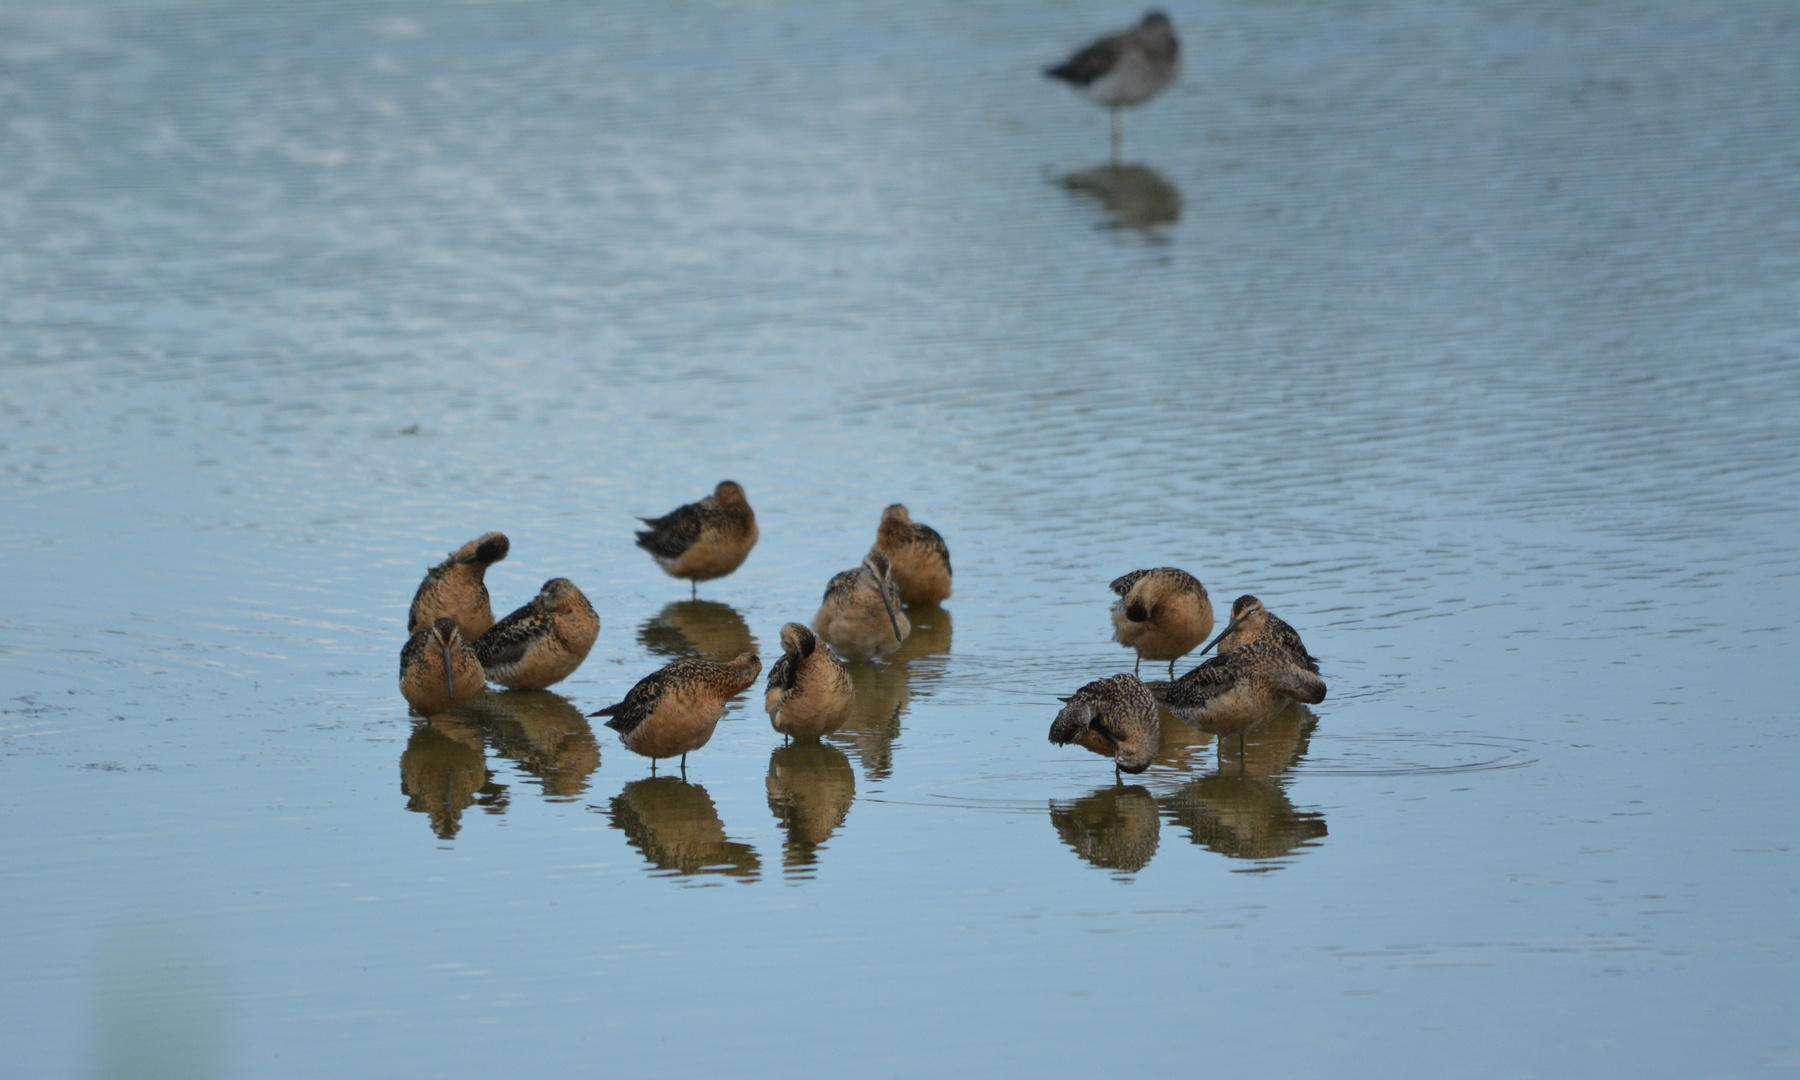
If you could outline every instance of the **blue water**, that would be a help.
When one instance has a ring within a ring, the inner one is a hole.
[[[1767,1076],[1797,1071],[1796,543],[1800,376],[1800,17],[1789,3],[1171,5],[1188,60],[1181,82],[1125,119],[1124,169],[1107,168],[1107,117],[1037,71],[1136,11],[1103,6],[183,5],[0,6],[0,821],[0,1046],[17,1076],[400,1076],[495,1072],[1077,1076],[1128,1069],[1276,1076]],[[957,591],[892,661],[859,666],[854,723],[824,747],[782,750],[753,690],[674,778],[583,719],[679,651],[774,650],[782,622],[810,619],[827,578],[857,562],[893,500],[947,537]],[[1242,759],[1169,717],[1157,765],[1118,786],[1107,761],[1045,741],[1058,696],[1131,663],[1109,639],[1107,581],[1159,564],[1191,569],[1221,608],[1253,591],[1323,658],[1330,696],[1252,735]],[[495,695],[430,724],[409,717],[394,682],[408,599],[427,565],[489,528],[514,544],[487,579],[500,612],[567,575],[595,602],[603,630],[584,667],[549,695]],[[633,520],[699,497],[726,476],[744,484],[763,531],[750,561],[691,600],[630,542]]]

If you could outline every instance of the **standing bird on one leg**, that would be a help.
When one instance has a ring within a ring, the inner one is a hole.
[[[490,532],[465,544],[440,564],[430,569],[416,591],[409,612],[408,633],[415,634],[427,628],[438,618],[447,616],[455,620],[464,639],[472,641],[488,630],[495,622],[484,577],[489,566],[506,558],[510,548],[508,537],[498,532]]]
[[[1066,703],[1051,726],[1048,739],[1056,745],[1076,744],[1115,761],[1115,772],[1143,773],[1153,761],[1160,747],[1160,727],[1155,700],[1146,686],[1133,674],[1121,674],[1086,684],[1069,697],[1059,699]]]
[[[848,719],[856,696],[847,668],[826,649],[822,649],[814,632],[798,622],[783,625],[780,636],[783,655],[770,669],[764,703],[773,728],[787,737],[816,740],[841,728]]]
[[[1213,657],[1172,682],[1152,682],[1148,687],[1156,699],[1185,721],[1222,739],[1237,734],[1243,754],[1243,734],[1273,718],[1292,701],[1315,705],[1326,699],[1326,683],[1287,649],[1265,641],[1256,641]]]
[[[410,637],[401,651],[399,682],[401,693],[416,712],[427,717],[444,712],[479,693],[485,688],[486,676],[473,648],[460,635],[455,619],[442,617]]]
[[[838,573],[829,581],[812,627],[843,659],[856,662],[895,651],[910,632],[910,624],[904,612],[898,610],[899,599],[888,557],[880,551],[870,551],[859,568]]]
[[[1172,678],[1174,661],[1190,652],[1206,639],[1214,624],[1214,614],[1204,586],[1189,573],[1175,568],[1168,567],[1134,571],[1111,582],[1110,588],[1119,598],[1111,608],[1115,642],[1137,650],[1138,660],[1167,661]]]
[[[883,553],[890,561],[892,574],[901,602],[908,606],[935,607],[952,594],[952,572],[949,554],[941,535],[929,526],[914,523],[905,505],[896,503],[889,506],[883,512],[873,550]]]
[[[652,772],[658,759],[680,756],[683,773],[686,755],[708,743],[729,701],[753,684],[761,672],[761,662],[754,653],[744,653],[728,663],[717,663],[693,657],[680,658],[636,683],[621,702],[588,715],[609,717],[605,726],[616,730],[627,749],[652,759]]]
[[[489,678],[512,689],[542,690],[570,675],[580,666],[597,638],[601,622],[585,595],[567,578],[556,578],[546,582],[533,600],[501,620],[472,644]]]
[[[1109,109],[1111,118],[1111,160],[1117,165],[1121,138],[1119,109],[1145,102],[1175,80],[1182,66],[1179,44],[1167,15],[1152,9],[1136,26],[1101,38],[1073,54],[1061,64],[1044,70],[1047,76],[1067,82],[1085,96]]]
[[[1202,655],[1216,646],[1220,655],[1255,641],[1265,641],[1285,649],[1313,674],[1319,673],[1318,661],[1307,650],[1298,634],[1291,625],[1268,612],[1256,596],[1245,594],[1233,602],[1230,623],[1224,631],[1201,649]]]
[[[649,552],[669,575],[693,582],[691,594],[697,597],[697,583],[728,575],[742,564],[759,538],[755,517],[741,485],[728,480],[719,483],[710,497],[682,506],[660,518],[640,518],[650,528],[636,533],[636,545]]]

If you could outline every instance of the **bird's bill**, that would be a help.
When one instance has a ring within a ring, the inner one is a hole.
[[[1200,650],[1201,656],[1213,649],[1218,643],[1222,639],[1230,634],[1239,627],[1241,620],[1234,620],[1218,635]]]
[[[898,644],[903,642],[897,619],[885,588],[879,590],[883,604],[886,610]]]
[[[446,641],[443,647],[443,658],[447,689],[449,700],[454,705],[456,696],[454,685],[454,664],[452,642]]]

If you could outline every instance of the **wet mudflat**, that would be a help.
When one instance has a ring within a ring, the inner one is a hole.
[[[1107,163],[1107,116],[1036,73],[1133,10],[814,5],[761,10],[524,5],[110,5],[0,8],[0,543],[9,573],[0,615],[0,1040],[21,1076],[378,1076],[499,1071],[1082,1075],[1124,1067],[1273,1075],[1782,1075],[1796,1068],[1795,416],[1800,413],[1800,49],[1788,4],[1175,6],[1185,78],[1125,121],[1124,163]],[[947,537],[956,589],[892,658],[855,666],[856,714],[825,744],[781,746],[752,691],[681,774],[649,766],[586,716],[675,655],[775,654],[781,624],[811,618],[828,577],[856,565],[893,500]],[[1108,761],[1045,741],[1060,695],[1132,664],[1109,638],[1107,581],[1161,564],[1195,572],[1220,610],[1250,592],[1306,635],[1331,694],[1224,748],[1165,714],[1157,764],[1116,784]],[[426,566],[489,528],[514,544],[487,578],[499,613],[567,575],[592,599],[603,625],[585,666],[550,692],[492,694],[427,723],[408,716],[394,683],[408,600]],[[631,545],[631,528],[729,477],[745,485],[763,534],[746,565],[693,597]]]

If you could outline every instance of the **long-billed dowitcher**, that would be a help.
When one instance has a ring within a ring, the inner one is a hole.
[[[837,573],[827,585],[821,606],[814,619],[813,628],[843,659],[858,661],[869,659],[896,650],[910,632],[910,624],[905,613],[898,610],[899,599],[891,574],[891,565],[887,556],[879,551],[870,551],[858,568]]]
[[[601,621],[584,595],[568,578],[557,578],[547,581],[534,599],[498,622],[472,644],[489,679],[513,689],[541,690],[567,677],[581,665],[597,637]]]
[[[1272,719],[1293,700],[1313,705],[1323,701],[1327,693],[1326,683],[1286,649],[1265,641],[1256,641],[1211,658],[1174,681],[1151,683],[1149,688],[1154,697],[1182,719],[1220,738],[1239,735],[1241,755],[1244,733]]]
[[[856,697],[850,677],[844,665],[827,650],[819,648],[819,640],[811,629],[792,621],[781,628],[780,637],[783,654],[770,669],[765,698],[766,709],[775,730],[786,736],[815,740],[840,729],[848,719]]]
[[[441,713],[479,693],[485,686],[485,674],[474,649],[462,637],[453,618],[444,616],[411,636],[401,650],[399,683],[402,694],[415,711],[425,716]]]
[[[1111,615],[1115,631],[1114,640],[1137,651],[1139,665],[1143,659],[1168,662],[1172,678],[1174,661],[1190,652],[1206,639],[1214,624],[1214,615],[1206,590],[1193,575],[1172,567],[1133,571],[1111,582],[1110,589],[1120,598],[1112,606]]]
[[[755,683],[763,665],[754,653],[745,653],[724,665],[694,657],[679,658],[636,683],[621,702],[588,715],[609,717],[605,725],[617,731],[626,748],[651,759],[654,773],[656,759],[680,756],[684,771],[686,754],[708,743],[729,701]]]
[[[940,534],[930,527],[912,522],[908,509],[897,503],[887,507],[882,514],[873,550],[883,553],[890,560],[892,576],[901,602],[909,606],[934,607],[949,597],[952,590],[952,570],[948,550]]]
[[[1261,601],[1253,595],[1245,594],[1233,602],[1229,626],[1201,650],[1202,654],[1217,647],[1221,654],[1246,645],[1253,641],[1265,641],[1287,650],[1312,673],[1319,673],[1318,660],[1308,652],[1297,632],[1290,624],[1268,612]]]
[[[1171,83],[1180,73],[1182,62],[1178,40],[1166,14],[1152,9],[1136,26],[1102,37],[1071,55],[1065,62],[1044,70],[1045,75],[1067,82],[1086,97],[1109,109],[1111,120],[1111,151],[1114,162],[1118,159],[1120,140],[1119,109],[1143,103]]]
[[[430,569],[416,591],[409,612],[409,634],[416,634],[440,617],[447,616],[455,619],[464,638],[473,641],[495,624],[484,576],[489,566],[506,558],[510,547],[509,539],[500,532],[490,532],[464,544],[442,563]]]
[[[755,517],[741,485],[728,480],[718,483],[713,494],[697,502],[684,505],[660,518],[640,518],[650,528],[636,533],[636,545],[649,552],[669,575],[695,583],[728,575],[742,564],[759,538]],[[697,596],[697,583],[692,594]]]
[[[1160,742],[1160,730],[1155,699],[1136,675],[1124,673],[1088,683],[1063,700],[1066,704],[1050,727],[1049,740],[1056,745],[1076,744],[1115,761],[1115,772],[1142,773],[1154,761]]]

